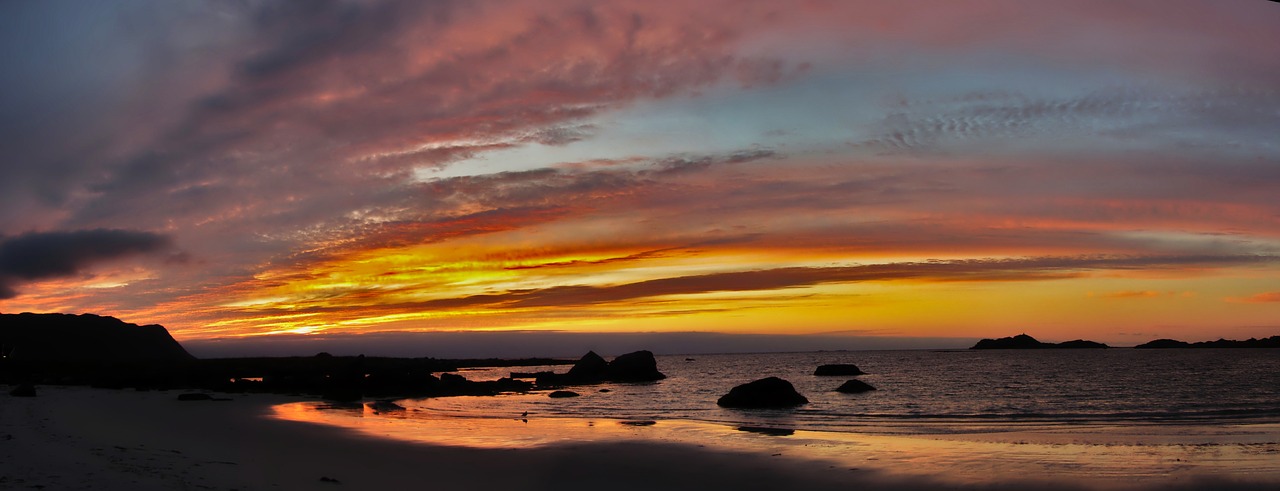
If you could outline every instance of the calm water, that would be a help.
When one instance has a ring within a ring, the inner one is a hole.
[[[646,384],[606,384],[574,388],[582,397],[553,400],[544,392],[483,397],[451,397],[399,401],[408,411],[378,414],[367,408],[331,409],[318,401],[276,405],[276,417],[344,427],[372,436],[444,445],[530,449],[545,445],[632,440],[664,442],[825,462],[832,466],[968,483],[988,483],[1028,476],[1104,487],[1178,483],[1207,476],[1280,484],[1280,350],[1111,350],[987,351],[890,351],[723,355],[661,356],[657,363],[668,379]],[[769,375],[791,381],[811,403],[788,410],[736,410],[719,408],[714,401],[736,385]],[[819,364],[855,363],[869,374],[856,377],[880,389],[855,396],[832,391],[850,377],[816,377],[811,374]],[[506,376],[510,368],[462,371],[469,379],[486,380]],[[738,430],[758,427],[788,430],[768,433]]]
[[[1147,350],[1113,349],[1109,350],[989,351],[889,351],[673,356],[658,356],[659,369],[669,376],[665,381],[643,384],[605,384],[574,389],[584,396],[570,399],[551,399],[540,393],[483,398],[469,397],[405,401],[409,407],[444,415],[508,418],[525,411],[538,416],[640,420],[690,420],[725,424],[774,426],[827,431],[905,431],[962,429],[971,424],[1082,422],[1190,422],[1280,420],[1280,350]],[[777,376],[790,381],[812,402],[797,409],[771,411],[722,409],[714,401],[735,385],[766,376]],[[878,388],[875,392],[853,395],[832,392],[848,377],[818,377],[811,374],[819,364],[853,362],[869,374],[855,377]],[[463,371],[468,378],[481,381],[507,375],[509,369]]]

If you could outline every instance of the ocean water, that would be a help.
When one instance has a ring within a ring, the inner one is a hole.
[[[972,425],[1029,423],[1190,422],[1280,420],[1280,350],[1150,350],[1112,349],[1108,350],[1039,350],[881,351],[658,356],[658,365],[669,378],[645,384],[605,384],[576,388],[583,397],[553,400],[540,393],[486,398],[442,398],[405,402],[421,410],[466,417],[508,417],[526,412],[541,416],[635,420],[687,420],[734,425],[752,425],[827,431],[948,431],[960,431]],[[714,401],[734,386],[767,376],[778,376],[791,382],[811,403],[792,410],[736,410],[717,407]],[[855,377],[812,376],[818,364],[854,363],[868,374]],[[860,394],[840,394],[833,390],[850,377],[865,381],[879,390]],[[486,380],[508,375],[509,369],[481,369],[461,372],[472,380]]]
[[[551,399],[545,391],[482,397],[446,397],[397,401],[408,410],[379,414],[366,407],[336,408],[319,401],[291,403],[275,407],[278,418],[340,426],[371,435],[441,445],[531,449],[542,445],[642,440],[830,462],[834,466],[978,483],[1020,476],[1049,476],[1067,481],[1125,485],[1155,482],[1170,483],[1210,476],[1280,483],[1280,349],[1111,350],[878,351],[658,356],[658,367],[669,378],[650,383],[578,386],[579,398]],[[807,405],[781,410],[736,410],[717,407],[716,400],[734,386],[768,376],[784,377],[811,401]],[[868,374],[854,377],[819,377],[812,374],[817,365],[854,363]],[[840,394],[833,390],[849,378],[861,379],[879,390],[860,394]],[[509,375],[512,368],[462,370],[470,380],[489,380]],[[521,367],[517,371],[535,371],[544,367]]]

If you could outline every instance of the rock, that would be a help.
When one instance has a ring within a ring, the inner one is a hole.
[[[536,379],[540,377],[550,376],[554,376],[554,372],[550,371],[530,372],[511,371],[509,374],[509,378],[516,379]]]
[[[817,367],[814,373],[815,376],[851,376],[862,375],[865,373],[855,365],[851,364],[827,364]]]
[[[390,400],[381,400],[371,403],[365,404],[376,413],[395,412],[401,412],[405,411],[405,408]]]
[[[762,434],[772,436],[789,436],[793,435],[795,431],[793,429],[753,426],[739,426],[736,430],[747,432]]]
[[[185,393],[177,395],[177,401],[210,401],[214,399],[211,395],[203,393]]]
[[[558,390],[550,393],[547,397],[554,398],[566,398],[577,397],[581,395],[572,391],[562,390]]]
[[[339,402],[357,402],[363,400],[363,392],[359,387],[353,384],[334,384],[323,391],[321,395],[322,399]]]
[[[33,384],[21,384],[9,392],[10,396],[17,397],[36,397],[37,393]]]
[[[842,393],[859,393],[877,390],[876,388],[864,382],[857,380],[848,380],[835,390]]]
[[[586,381],[603,379],[608,371],[609,363],[593,351],[589,351],[571,368],[567,374],[569,378]]]
[[[607,393],[611,392],[611,389],[605,388],[603,389],[599,389],[598,393]]]
[[[440,382],[445,385],[448,386],[464,385],[468,382],[466,378],[458,374],[452,373],[441,373],[439,377]]]
[[[639,427],[656,425],[656,421],[650,420],[630,420],[628,421],[620,421],[619,424],[629,426],[635,426]]]
[[[769,377],[735,387],[727,394],[718,399],[717,405],[730,408],[776,408],[791,407],[808,403],[807,398],[795,391],[794,386],[788,381],[775,377]]]
[[[540,372],[532,373],[535,378],[535,384],[540,387],[549,388],[561,386],[591,384],[611,381],[616,382],[645,382],[665,379],[665,375],[658,371],[656,361],[652,353],[648,351],[639,351],[620,355],[609,363],[593,351],[583,356],[567,373]],[[525,372],[519,375],[530,375]]]
[[[667,377],[658,370],[654,355],[649,351],[643,350],[620,355],[607,365],[605,376],[608,380],[618,382],[639,382],[660,380]]]

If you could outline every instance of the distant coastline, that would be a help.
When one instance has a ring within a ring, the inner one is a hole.
[[[983,350],[988,349],[1106,349],[1111,347],[1105,344],[1081,339],[1057,343],[1042,342],[1024,333],[1014,336],[993,339],[989,338],[982,339],[969,349]],[[1173,349],[1196,348],[1280,348],[1280,335],[1260,339],[1252,338],[1245,340],[1235,340],[1219,339],[1215,341],[1205,341],[1192,343],[1171,339],[1158,339],[1135,346],[1134,349]]]
[[[1133,347],[1139,349],[1167,349],[1190,348],[1280,348],[1280,335],[1260,339],[1252,338],[1245,340],[1235,340],[1219,339],[1215,341],[1206,341],[1190,343],[1172,339],[1158,339]]]
[[[1050,343],[1042,342],[1024,333],[1016,336],[993,339],[982,339],[969,349],[1089,349],[1105,349],[1110,347],[1106,344],[1079,339],[1060,343]]]

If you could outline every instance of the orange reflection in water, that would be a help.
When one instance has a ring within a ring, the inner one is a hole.
[[[648,422],[550,417],[488,417],[456,416],[419,408],[410,400],[406,411],[378,414],[366,406],[326,409],[324,404],[305,402],[274,406],[276,418],[346,427],[368,435],[437,445],[491,448],[532,448],[550,445],[595,442],[645,441],[692,445],[723,451],[737,451],[785,458],[824,461],[835,467],[875,470],[890,476],[920,476],[960,483],[983,483],[1049,479],[1107,487],[1177,481],[1212,476],[1280,483],[1280,424],[1205,425],[1035,425],[914,428],[886,428],[880,433],[856,433],[815,431],[760,431],[704,422],[673,420]]]

